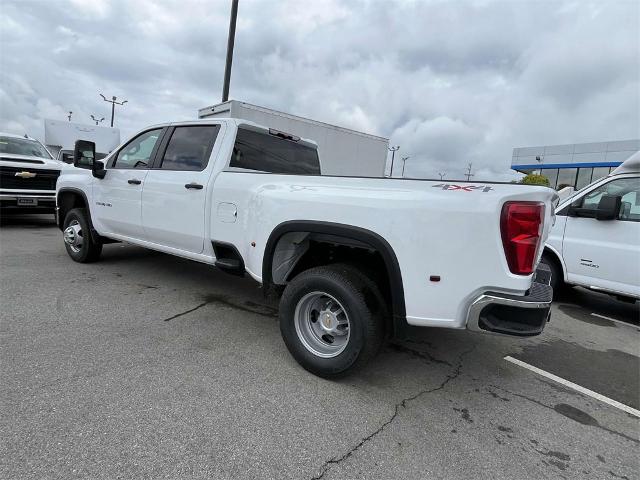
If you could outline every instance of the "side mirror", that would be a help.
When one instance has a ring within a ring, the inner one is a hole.
[[[75,167],[80,168],[91,169],[93,165],[95,158],[95,143],[90,141],[82,140],[77,140],[74,147],[73,164]]]
[[[622,196],[604,195],[600,199],[596,213],[596,220],[614,220],[618,218],[620,212],[622,201]]]
[[[102,161],[96,160],[93,162],[92,171],[92,175],[96,178],[102,179],[105,177],[106,173],[106,169],[104,168],[104,164]]]

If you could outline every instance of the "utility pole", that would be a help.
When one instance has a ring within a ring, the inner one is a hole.
[[[115,104],[116,105],[123,105],[129,101],[125,100],[121,102],[117,102],[117,97],[113,95],[111,100],[107,99],[104,95],[100,93],[100,95],[103,99],[104,101],[112,104],[111,111],[111,127],[113,127],[114,123]]]
[[[232,0],[231,14],[229,27],[226,59],[223,89],[222,102],[228,101],[231,72],[234,46],[236,25],[238,6],[238,0]]]
[[[471,173],[472,171],[472,163],[469,163],[467,168],[467,172],[468,173],[464,174],[467,178],[467,181],[470,181],[470,177],[474,176],[475,175]]]
[[[71,117],[73,112],[71,111],[69,111],[68,117],[68,121],[71,122]]]
[[[402,178],[404,178],[405,167],[406,161],[411,157],[407,156],[406,157],[402,157],[401,160],[403,161],[402,174]]]
[[[392,157],[391,166],[390,177],[393,177],[393,169],[395,153],[398,149],[399,151],[400,146],[396,146],[394,147],[388,147],[388,150],[392,152]]]
[[[103,117],[100,119],[96,118],[92,113],[90,116],[92,120],[96,122],[96,126],[97,125],[101,122],[105,120],[105,118]]]
[[[442,173],[438,173],[438,174],[440,177],[441,182],[444,178],[446,174],[446,172]]]

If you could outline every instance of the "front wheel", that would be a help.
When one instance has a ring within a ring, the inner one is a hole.
[[[86,210],[82,208],[76,208],[69,211],[65,218],[63,226],[63,237],[68,255],[76,262],[85,263],[92,262],[98,260],[102,250],[102,244],[95,241],[92,237],[90,230],[90,226]]]
[[[564,288],[565,286],[562,270],[557,261],[550,256],[550,254],[545,252],[542,256],[541,263],[545,264],[550,268],[551,274],[550,286],[553,288],[554,296],[558,295]]]
[[[321,377],[337,377],[364,365],[378,352],[384,337],[384,319],[382,315],[384,309],[377,305],[377,295],[372,295],[362,277],[354,268],[347,265],[331,265],[310,269],[298,275],[287,285],[280,303],[280,328],[285,344],[292,355],[302,367]]]

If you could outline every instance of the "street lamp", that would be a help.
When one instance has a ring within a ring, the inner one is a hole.
[[[68,118],[68,121],[71,122],[71,117],[73,112],[71,111],[70,110],[68,116],[67,114]]]
[[[228,41],[226,59],[223,88],[222,102],[228,101],[230,81],[234,46],[236,25],[238,6],[238,0],[232,0],[232,4],[229,28],[228,37]]]
[[[93,116],[95,115],[91,114],[90,116],[92,120],[96,122],[96,126],[97,125],[103,121],[106,119],[103,117],[99,119]]]
[[[401,158],[403,162],[402,173],[402,178],[404,178],[404,174],[406,161],[411,157],[407,156]]]
[[[121,102],[117,102],[117,97],[113,95],[111,100],[107,99],[104,95],[100,93],[101,98],[102,97],[104,101],[112,104],[111,113],[111,127],[113,127],[114,121],[115,105],[123,105],[129,101],[125,100]]]
[[[394,147],[388,147],[388,150],[392,152],[392,159],[391,164],[390,177],[393,177],[393,169],[395,153],[398,149],[399,151],[400,146],[396,146]]]
[[[442,173],[438,173],[438,174],[440,177],[441,182],[443,180],[445,175],[446,175],[446,172]]]

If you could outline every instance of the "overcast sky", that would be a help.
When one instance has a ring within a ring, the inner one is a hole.
[[[512,148],[520,146],[629,139],[640,136],[640,2],[440,1],[240,0],[230,97],[390,138],[393,145],[400,145],[400,156],[408,156],[407,175],[430,177],[446,171],[449,178],[460,178],[467,163],[473,162],[476,179],[508,179]],[[121,128],[123,139],[150,123],[197,118],[197,109],[220,101],[231,0],[190,1],[0,0],[0,130],[43,137],[43,118],[65,119],[71,109],[74,121],[87,122],[90,114],[109,119],[110,107],[98,94],[115,95],[130,102],[116,111],[116,126]]]

